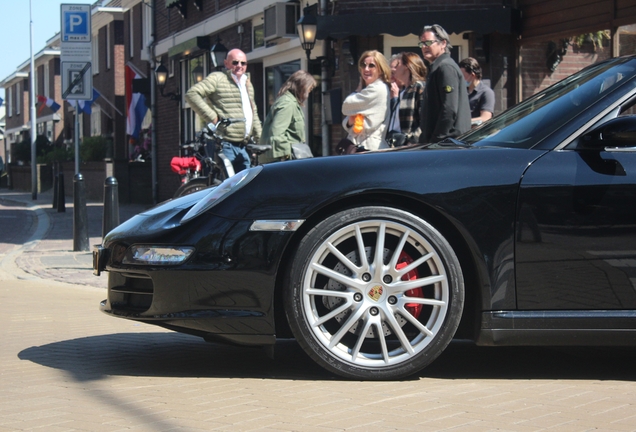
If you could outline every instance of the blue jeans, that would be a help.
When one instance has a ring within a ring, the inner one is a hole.
[[[230,142],[222,142],[222,149],[223,153],[228,159],[231,162],[234,169],[235,173],[237,173],[245,169],[247,169],[251,167],[250,157],[245,147],[243,147],[229,143]]]

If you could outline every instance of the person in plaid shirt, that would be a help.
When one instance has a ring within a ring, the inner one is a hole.
[[[387,141],[394,146],[417,143],[421,133],[420,122],[420,113],[425,87],[425,82],[427,71],[425,64],[418,54],[410,52],[405,52],[392,57],[391,66],[392,73],[391,94],[391,115],[387,137]]]

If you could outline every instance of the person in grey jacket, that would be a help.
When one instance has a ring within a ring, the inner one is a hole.
[[[424,58],[429,64],[429,72],[422,105],[420,125],[422,129],[419,142],[424,143],[438,142],[448,137],[456,137],[471,129],[470,109],[464,79],[459,67],[450,55],[451,44],[447,32],[440,26],[436,24],[431,26],[425,26],[422,31],[419,44]]]
[[[304,70],[298,70],[291,75],[281,87],[277,95],[277,99],[272,106],[264,122],[261,138],[261,144],[270,144],[273,148],[260,157],[260,162],[264,163],[287,160],[292,158],[292,144],[305,142],[305,121],[302,107],[308,98],[311,91],[316,87],[317,83],[313,76]]]
[[[212,123],[216,124],[222,118],[245,118],[246,122],[239,122],[229,125],[226,129],[221,131],[226,141],[223,145],[223,153],[232,162],[235,173],[250,167],[250,157],[245,148],[246,143],[251,139],[258,143],[261,135],[261,125],[254,99],[254,89],[246,71],[247,61],[245,53],[238,49],[232,49],[228,53],[224,63],[227,70],[223,72],[214,72],[208,75],[205,79],[191,87],[186,93],[185,98],[189,105],[200,117],[205,124]]]

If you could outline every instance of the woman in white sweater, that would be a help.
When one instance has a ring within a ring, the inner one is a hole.
[[[343,103],[342,112],[345,117],[342,124],[348,134],[347,138],[355,144],[363,147],[367,150],[376,150],[389,147],[385,139],[389,118],[390,93],[389,89],[391,72],[387,61],[383,54],[375,50],[370,50],[363,53],[358,62],[358,67],[361,78],[357,90],[346,98]],[[359,120],[356,125],[356,116]]]

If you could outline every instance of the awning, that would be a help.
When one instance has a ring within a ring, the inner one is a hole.
[[[198,36],[183,42],[170,48],[168,51],[168,56],[171,57],[182,54],[186,55],[190,55],[191,53],[209,49],[209,38],[204,36]]]
[[[406,12],[400,13],[330,15],[317,17],[317,39],[323,40],[329,37],[335,39],[342,39],[352,36],[373,36],[381,34],[389,34],[394,36],[419,35],[424,25],[440,24],[448,33],[459,34],[463,32],[470,31],[482,34],[498,33],[507,34],[521,34],[521,11],[517,9],[502,7],[497,8],[451,11]]]

